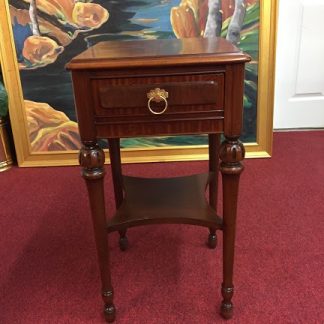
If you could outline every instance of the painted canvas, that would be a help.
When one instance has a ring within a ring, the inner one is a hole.
[[[73,93],[70,75],[65,69],[65,64],[76,55],[98,42],[109,40],[118,40],[199,37],[221,36],[226,38],[252,56],[252,62],[247,65],[246,70],[244,105],[244,127],[242,139],[246,142],[254,142],[256,138],[256,129],[259,39],[259,25],[260,7],[259,0],[125,0],[121,1],[63,0],[9,0],[11,20],[24,98],[24,102],[28,125],[28,130],[31,147],[34,152],[75,150],[81,148],[74,108]],[[206,144],[206,136],[185,136],[181,137],[170,137],[123,139],[122,147],[152,147]]]

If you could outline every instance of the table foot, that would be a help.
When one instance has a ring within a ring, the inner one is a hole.
[[[233,315],[233,304],[231,303],[226,303],[222,302],[221,309],[221,315],[224,319],[228,320],[226,319],[231,319]]]
[[[210,249],[215,249],[217,245],[217,237],[216,233],[210,233],[208,237],[208,241],[207,244]]]
[[[104,315],[106,322],[110,323],[114,321],[115,319],[116,310],[114,305],[113,302],[113,291],[111,290],[109,290],[102,293],[102,297],[105,304],[104,307]]]
[[[121,251],[126,251],[128,248],[129,244],[127,236],[122,236],[124,237],[120,237],[119,240],[119,246]]]
[[[104,308],[104,315],[106,322],[110,323],[113,322],[114,322],[115,318],[116,310],[114,305],[112,304],[110,305],[105,305]]]
[[[221,306],[221,314],[224,319],[229,319],[232,317],[233,313],[233,304],[231,300],[233,296],[234,291],[234,287],[225,287],[223,283],[221,291],[222,292],[223,300]]]

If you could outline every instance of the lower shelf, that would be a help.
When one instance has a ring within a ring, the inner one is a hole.
[[[116,212],[113,218],[108,221],[107,227],[109,232],[120,230],[135,226],[150,224],[161,224],[166,223],[189,224],[203,226],[216,229],[222,229],[222,219],[216,213],[214,209],[209,206],[205,196],[205,190],[211,178],[215,174],[209,173],[183,177],[171,178],[140,178],[123,176],[123,181],[125,193],[125,198],[123,202]]]

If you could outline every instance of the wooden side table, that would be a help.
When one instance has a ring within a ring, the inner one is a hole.
[[[67,67],[72,73],[78,121],[83,147],[80,152],[80,163],[88,189],[102,285],[105,318],[109,323],[116,319],[109,265],[108,232],[119,231],[121,249],[127,249],[126,229],[133,226],[148,224],[173,223],[193,224],[208,227],[210,232],[208,242],[211,248],[216,247],[216,230],[223,230],[223,273],[221,314],[226,318],[230,318],[232,314],[234,242],[239,178],[243,169],[244,147],[239,140],[242,124],[244,65],[251,59],[223,38],[195,39],[150,40],[144,41],[102,42],[90,48],[73,59]],[[209,134],[209,173],[176,178],[155,179],[128,177],[122,175],[119,140],[124,137],[167,135],[178,135],[182,134]],[[108,138],[116,206],[116,214],[111,218],[106,218],[103,182],[105,154],[96,141],[103,138]],[[223,218],[216,215],[217,195],[217,175],[219,168],[222,174],[223,196]],[[209,203],[205,198],[204,191],[209,183]],[[220,134],[224,135],[223,143],[219,144]]]

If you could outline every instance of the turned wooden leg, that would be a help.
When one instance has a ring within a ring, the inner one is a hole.
[[[243,166],[241,162],[244,158],[245,151],[242,143],[236,138],[226,138],[222,144],[220,150],[221,163],[220,168],[222,174],[223,192],[223,280],[221,292],[222,292],[223,299],[221,307],[221,313],[224,318],[228,319],[232,317],[233,309],[232,298],[234,290],[233,281],[234,246],[235,240],[236,219],[237,209],[237,204],[239,181],[240,175],[243,170]]]
[[[208,134],[209,146],[209,172],[212,172],[214,175],[213,179],[210,180],[209,187],[209,204],[215,211],[217,213],[218,189],[218,184],[219,162],[219,158],[220,138],[220,134]],[[208,247],[212,249],[216,248],[217,244],[216,228],[209,228],[210,232],[207,243]]]
[[[113,303],[113,290],[111,282],[109,259],[109,254],[105,208],[104,189],[104,185],[103,181],[105,176],[104,165],[105,158],[104,153],[94,140],[93,142],[83,142],[84,146],[81,150],[79,156],[80,164],[82,167],[82,175],[86,182],[89,196],[95,239],[102,285],[102,298],[104,302],[104,314],[107,322],[112,322],[115,318],[115,307]]]
[[[109,147],[109,151],[111,164],[112,175],[114,187],[115,201],[116,208],[119,208],[122,203],[124,198],[123,195],[123,187],[122,170],[121,166],[120,145],[120,138],[108,138]],[[125,229],[120,231],[119,230],[120,237],[119,242],[119,246],[122,251],[125,251],[128,247],[128,239],[126,235],[127,230]]]

